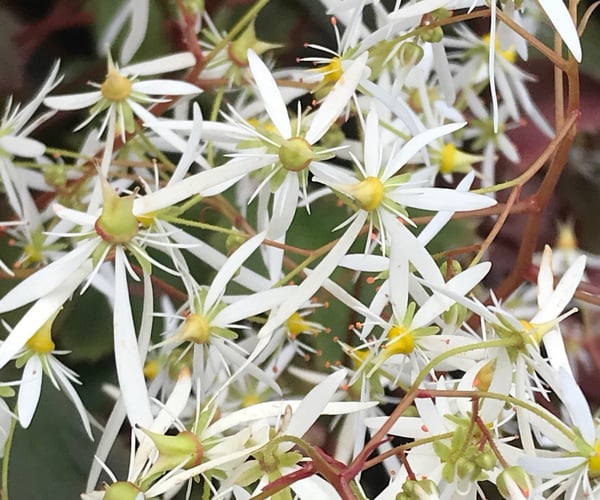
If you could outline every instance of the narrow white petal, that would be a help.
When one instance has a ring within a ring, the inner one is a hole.
[[[266,110],[273,124],[284,139],[289,139],[292,135],[291,126],[288,113],[287,108],[280,91],[270,71],[264,63],[252,49],[248,49],[248,58],[249,66],[256,84],[257,89],[260,95]]]
[[[568,10],[562,0],[538,0],[539,5],[546,14],[553,25],[577,61],[581,63],[582,55],[581,45],[578,34],[575,26]]]
[[[400,8],[395,10],[388,15],[389,20],[395,21],[423,15],[431,12],[449,3],[449,0],[429,0],[403,6]]]
[[[563,471],[567,471],[582,465],[586,462],[583,457],[537,457],[523,455],[519,459],[519,464],[527,472],[536,476],[543,477],[549,477],[556,473]]]
[[[220,311],[213,320],[212,323],[219,326],[224,326],[232,324],[255,315],[260,314],[273,308],[282,303],[292,292],[297,287],[291,286],[262,291],[241,299],[231,304]]]
[[[556,319],[572,299],[576,289],[581,281],[585,268],[586,258],[583,254],[573,263],[565,273],[550,296],[547,298],[543,307],[531,320],[532,323],[541,323]]]
[[[104,431],[98,443],[94,456],[95,457],[90,468],[86,485],[86,491],[90,491],[94,489],[103,470],[102,465],[106,461],[109,454],[118,435],[126,416],[126,413],[122,398],[119,398],[115,404],[111,413],[104,427]]]
[[[182,81],[159,79],[151,80],[135,82],[132,86],[132,90],[140,92],[144,94],[157,95],[187,95],[196,94],[202,92],[200,88],[192,84]]]
[[[340,261],[339,266],[363,272],[377,272],[379,273],[385,271],[389,268],[389,258],[384,256],[378,255],[352,254],[348,254]]]
[[[561,389],[561,398],[567,408],[575,426],[580,430],[582,436],[589,444],[595,444],[595,427],[593,417],[586,399],[581,389],[571,374],[564,370],[560,370],[559,375],[559,382]]]
[[[390,233],[395,232],[397,236],[393,236],[402,242],[401,250],[414,265],[417,270],[428,283],[439,285],[444,285],[444,280],[436,263],[429,253],[408,228],[407,228],[391,214],[383,211],[382,216],[383,222]]]
[[[147,29],[149,13],[149,0],[129,0],[128,5],[130,26],[128,32],[121,48],[120,60],[124,65],[130,60],[140,47],[145,37]]]
[[[389,272],[390,302],[395,317],[400,321],[404,318],[408,304],[408,288],[407,284],[409,279],[409,259],[407,254],[402,251],[403,240],[402,235],[395,231],[390,231],[390,263]]]
[[[386,180],[391,176],[411,159],[421,149],[433,141],[438,138],[456,131],[464,127],[467,123],[453,123],[426,130],[409,140],[400,150],[388,163],[384,172],[381,177]]]
[[[442,211],[438,212],[419,234],[417,238],[423,245],[427,245],[441,230],[449,221],[454,213],[454,209],[451,211]],[[471,171],[462,179],[456,188],[456,191],[465,192],[469,190],[473,182],[475,176],[475,172]]]
[[[275,193],[273,199],[273,211],[267,234],[268,238],[276,240],[284,236],[289,228],[295,215],[298,204],[298,198],[300,190],[298,175],[296,172],[289,172],[280,186]]]
[[[311,145],[320,140],[330,128],[332,124],[343,112],[355,91],[366,67],[366,63],[368,58],[368,52],[364,52],[348,67],[329,93],[313,117],[309,129],[306,134],[305,138]]]
[[[56,215],[62,219],[72,223],[75,225],[83,226],[86,229],[94,226],[96,221],[98,217],[92,214],[79,211],[74,209],[68,208],[58,203],[54,203],[52,207]]]
[[[281,306],[272,313],[267,322],[261,329],[258,334],[259,337],[268,337],[278,327],[284,322],[308,300],[315,294],[322,284],[331,274],[357,237],[367,217],[367,212],[361,211],[351,225],[337,243],[294,292]]]
[[[27,311],[10,333],[6,339],[0,346],[0,368],[6,365],[7,362],[22,349],[25,344],[64,303],[92,270],[92,266],[91,262],[86,262],[77,268],[58,284],[54,283],[53,289],[48,293],[43,296]]]
[[[42,143],[36,140],[25,137],[8,135],[0,138],[0,148],[14,155],[28,158],[32,158],[43,155],[47,147]]]
[[[304,398],[290,419],[289,423],[284,431],[286,434],[299,437],[303,436],[322,413],[327,404],[338,390],[346,375],[346,370],[339,370],[329,376],[323,381],[312,389]]]
[[[473,289],[488,273],[491,268],[491,262],[484,262],[467,269],[449,280],[446,285],[441,288],[450,288],[455,292],[464,295]],[[449,297],[445,296],[443,301],[438,292],[422,305],[416,313],[413,319],[413,326],[418,327],[427,325],[454,303]]]
[[[58,380],[59,385],[76,408],[88,436],[93,441],[93,436],[87,411],[71,382],[64,372],[65,367],[57,360],[50,360],[49,362],[55,366],[54,374]]]
[[[365,305],[332,280],[328,279],[323,282],[322,287],[338,300],[348,307],[359,313],[372,322],[381,322],[381,319],[377,315],[372,312],[372,308],[370,308]]]
[[[174,184],[180,181],[184,178],[198,153],[198,147],[203,131],[203,119],[200,107],[197,103],[193,103],[193,119],[191,132],[184,151],[177,165],[168,182],[168,184]]]
[[[235,159],[221,166],[188,177],[173,185],[169,185],[151,194],[138,198],[134,201],[133,214],[142,215],[174,205],[196,194],[205,194],[209,189],[232,180],[236,180],[265,165],[264,160],[260,158],[254,159]]]
[[[128,75],[144,76],[162,73],[167,73],[181,70],[193,66],[196,62],[194,57],[191,52],[181,52],[151,60],[126,66],[121,68],[120,73]]]
[[[33,301],[45,295],[62,286],[63,281],[68,282],[71,273],[81,267],[88,268],[82,264],[89,258],[97,243],[98,242],[92,240],[83,244],[62,257],[36,272],[10,290],[0,301],[0,312],[4,312],[15,309]]]
[[[210,310],[221,298],[227,285],[231,280],[233,276],[243,264],[262,243],[265,237],[265,232],[256,235],[246,241],[231,255],[227,261],[221,268],[215,277],[210,287],[205,299],[204,304],[205,311]]]
[[[377,177],[380,165],[380,151],[381,147],[380,142],[380,132],[378,115],[374,108],[372,109],[367,116],[365,129],[364,150],[364,157],[365,169],[367,176]]]
[[[439,211],[466,211],[487,208],[495,205],[497,202],[491,197],[479,194],[467,192],[460,192],[453,189],[443,188],[409,188],[407,189],[400,189],[388,194],[392,199],[405,206],[426,210]]]
[[[291,488],[300,500],[306,500],[323,499],[334,500],[341,499],[340,496],[331,484],[320,477],[316,475],[302,479],[293,483]]]
[[[44,99],[44,104],[51,108],[59,110],[74,110],[86,108],[91,106],[100,100],[102,96],[100,91],[94,91],[85,93],[54,96],[50,96]]]
[[[115,270],[115,288],[113,321],[115,361],[119,384],[129,420],[132,426],[139,425],[146,427],[150,426],[153,419],[141,362],[137,342],[135,329],[132,316],[125,264],[126,255],[121,247],[116,247]]]
[[[27,362],[23,370],[23,374],[22,381],[19,387],[17,406],[18,410],[19,421],[22,427],[27,428],[30,424],[38,405],[41,392],[43,373],[42,363],[38,356],[34,354]]]

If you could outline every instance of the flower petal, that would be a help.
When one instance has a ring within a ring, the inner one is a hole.
[[[48,293],[43,295],[25,314],[13,329],[5,340],[0,346],[0,368],[6,365],[6,363],[22,349],[25,344],[64,303],[92,270],[92,266],[91,262],[87,262],[79,267],[58,284],[54,283],[54,288]]]
[[[299,437],[303,436],[322,413],[327,404],[339,389],[342,382],[346,376],[346,371],[342,369],[332,374],[319,384],[312,389],[303,399],[297,409],[293,413],[287,426],[284,430],[285,434]]]
[[[197,94],[203,92],[200,88],[192,84],[182,81],[162,79],[135,82],[132,86],[132,90],[140,92],[144,94],[159,95],[188,95]]]
[[[19,421],[22,427],[27,428],[30,424],[38,405],[41,392],[43,373],[42,363],[38,356],[34,354],[27,362],[23,370],[22,380],[19,388],[17,405],[18,411]]]
[[[403,166],[420,150],[434,140],[445,135],[456,131],[464,127],[467,123],[452,123],[427,130],[417,135],[408,141],[392,159],[388,163],[381,177],[385,180],[392,176],[398,170]]]
[[[119,384],[129,420],[132,426],[139,425],[146,427],[150,426],[153,420],[145,381],[143,373],[143,368],[140,358],[132,315],[126,273],[125,254],[121,247],[117,245],[115,259],[115,287],[113,320],[114,336],[114,349],[117,374]]]
[[[47,147],[42,143],[36,140],[25,137],[14,136],[8,135],[9,136],[0,137],[0,148],[12,154],[23,157],[32,158],[43,155]]]
[[[581,43],[575,26],[568,10],[562,0],[538,0],[539,5],[546,14],[550,21],[573,55],[577,62],[581,62],[582,56]]]
[[[364,52],[348,67],[329,93],[313,117],[309,129],[306,134],[305,138],[310,144],[314,144],[322,138],[329,129],[333,123],[343,112],[355,91],[366,67],[366,63],[368,58],[368,52]]]
[[[274,125],[284,139],[289,139],[292,135],[290,121],[286,105],[279,89],[270,71],[264,63],[252,49],[248,49],[248,62],[259,93],[269,116]]]
[[[168,73],[181,70],[193,66],[196,62],[194,57],[191,52],[182,52],[130,65],[120,68],[120,73],[128,75],[143,76],[164,73]]]
[[[265,232],[256,235],[244,242],[229,258],[221,268],[215,277],[209,289],[204,302],[205,315],[221,298],[227,285],[231,280],[233,276],[237,271],[250,256],[262,243],[265,237]]]
[[[66,95],[50,96],[44,99],[44,104],[51,108],[59,110],[74,110],[86,108],[91,106],[97,102],[103,97],[100,91],[94,91],[83,93]]]

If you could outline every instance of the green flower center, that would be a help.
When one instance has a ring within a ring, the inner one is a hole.
[[[290,171],[298,172],[304,170],[314,158],[312,147],[303,137],[293,137],[284,141],[279,148],[278,156],[284,168]]]
[[[130,80],[116,71],[110,71],[101,86],[101,93],[107,100],[115,102],[123,101],[131,94],[132,84]]]
[[[138,231],[138,221],[133,213],[134,195],[119,197],[106,180],[102,178],[103,206],[102,212],[95,224],[95,228],[98,235],[104,240],[110,243],[126,243],[132,240]]]

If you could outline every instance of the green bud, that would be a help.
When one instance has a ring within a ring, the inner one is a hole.
[[[203,447],[201,442],[198,437],[192,432],[188,431],[184,431],[174,436],[155,433],[143,428],[141,430],[152,440],[159,452],[159,458],[148,472],[146,479],[153,477],[154,475],[169,471],[176,467],[182,467],[186,469],[201,464],[203,455]]]
[[[433,447],[434,451],[443,463],[444,462],[448,460],[452,452],[450,448],[445,444],[440,441],[437,441],[433,443]]]
[[[64,165],[51,163],[44,166],[43,171],[43,175],[44,179],[49,185],[54,186],[64,186],[67,180],[66,169]]]
[[[440,42],[443,38],[443,30],[441,26],[433,27],[425,30],[420,34],[420,38],[423,42],[434,43]]]
[[[403,485],[403,492],[406,498],[410,500],[422,500],[437,499],[439,495],[439,491],[437,485],[431,480],[426,479],[422,480],[407,480]]]
[[[106,486],[103,500],[137,500],[141,490],[136,486],[132,483],[124,481],[119,481]],[[145,496],[141,497],[145,499]]]
[[[528,498],[531,488],[531,484],[529,477],[521,467],[517,466],[513,466],[504,470],[497,476],[496,483],[499,493],[506,499],[514,499],[524,497]]]
[[[475,456],[475,462],[481,469],[486,470],[491,470],[495,467],[497,462],[497,458],[490,448]]]
[[[446,462],[442,470],[442,477],[447,483],[451,483],[454,481],[455,475],[455,468],[453,463],[447,462]]]
[[[398,54],[400,62],[404,66],[413,66],[417,64],[422,60],[424,53],[423,48],[418,44],[413,42],[407,41],[402,44],[399,50]]]
[[[481,468],[477,466],[474,462],[469,459],[465,457],[460,457],[456,463],[456,471],[460,479],[475,480],[479,475]]]
[[[229,256],[241,246],[247,239],[245,235],[241,233],[230,233],[227,237],[225,244],[226,250],[227,255]]]
[[[252,21],[240,36],[235,40],[229,44],[228,51],[229,57],[232,62],[239,67],[248,67],[248,59],[247,54],[249,49],[251,49],[257,54],[262,54],[268,50],[280,47],[282,45],[264,42],[257,39],[255,31],[254,21]]]

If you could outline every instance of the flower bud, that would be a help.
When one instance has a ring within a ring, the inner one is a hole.
[[[464,457],[460,457],[456,462],[456,471],[458,475],[461,479],[475,480],[478,476],[481,471],[481,467],[480,469],[475,462],[468,458]]]
[[[491,449],[487,449],[475,457],[475,462],[481,469],[486,470],[491,470],[495,467],[497,462],[497,458]]]
[[[148,478],[160,473],[166,472],[176,467],[182,467],[185,469],[198,465],[202,462],[203,452],[203,446],[197,435],[189,431],[184,431],[174,436],[165,435],[152,432],[146,429],[141,429],[153,442],[158,450],[159,454],[159,458],[151,468],[147,475]]]
[[[420,35],[420,39],[424,42],[435,43],[440,42],[443,38],[443,30],[441,26],[429,28],[423,31]]]
[[[413,66],[417,64],[423,59],[424,51],[422,47],[416,43],[408,41],[402,44],[399,50],[398,56],[400,61],[403,66]]]
[[[437,485],[431,480],[425,479],[423,480],[406,480],[403,486],[403,493],[406,499],[415,500],[437,500],[439,497],[439,491]]]
[[[103,500],[143,500],[145,496],[139,496],[142,491],[136,486],[133,483],[125,481],[119,481],[106,486]]]
[[[498,490],[505,499],[514,500],[524,500],[530,497],[531,483],[528,476],[522,468],[518,466],[512,466],[502,471],[498,476],[496,480],[496,483]]]

